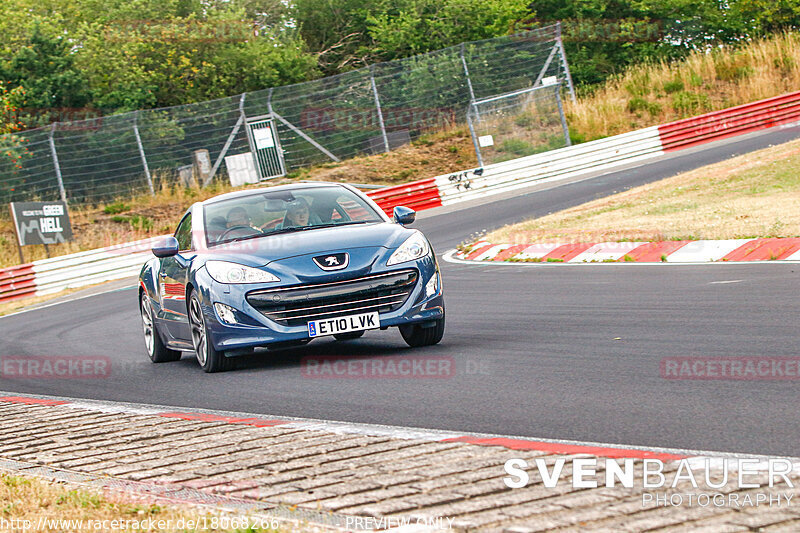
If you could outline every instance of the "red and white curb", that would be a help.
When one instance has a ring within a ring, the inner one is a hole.
[[[482,262],[502,262],[589,263],[620,262],[632,263],[674,263],[678,264],[744,262],[800,262],[800,238],[759,238],[753,239],[641,242],[563,243],[503,244],[480,241],[471,244],[466,252],[460,251],[449,253],[447,259]]]
[[[280,427],[310,431],[320,431],[344,435],[384,436],[397,439],[420,440],[435,442],[455,442],[483,446],[496,446],[517,451],[536,451],[559,455],[588,455],[613,459],[652,459],[666,461],[688,460],[692,466],[703,467],[707,461],[720,467],[725,459],[758,459],[759,463],[751,467],[757,470],[766,470],[768,459],[788,459],[793,463],[795,472],[800,473],[800,459],[774,456],[656,447],[526,437],[479,433],[465,433],[431,429],[334,421],[186,408],[174,408],[163,406],[12,393],[0,391],[0,402],[39,406],[43,405],[60,406],[107,414],[145,415],[257,427]]]

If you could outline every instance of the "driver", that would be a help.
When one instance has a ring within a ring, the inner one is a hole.
[[[255,229],[252,225],[250,216],[244,207],[239,206],[233,208],[228,212],[227,219],[227,227],[228,229],[236,227],[245,227]]]

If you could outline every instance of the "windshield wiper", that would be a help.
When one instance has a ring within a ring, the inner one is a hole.
[[[266,233],[265,236],[287,233],[304,231],[317,229],[359,224],[374,223],[378,221],[350,221],[338,223],[331,223],[298,227],[292,227],[284,228]]]

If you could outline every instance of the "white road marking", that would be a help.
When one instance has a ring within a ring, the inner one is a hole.
[[[0,316],[0,319],[6,318],[17,315],[48,308],[67,303],[78,301],[85,299],[110,293],[133,289],[139,286],[137,284],[125,287],[119,287],[96,293],[71,298],[48,304],[25,309],[8,314]]]

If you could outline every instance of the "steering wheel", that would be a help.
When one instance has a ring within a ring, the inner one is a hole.
[[[227,230],[219,236],[219,241],[224,241],[229,234],[235,231],[243,231],[247,232],[238,236],[245,237],[253,235],[261,234],[261,232],[249,226],[238,225],[227,229]]]

